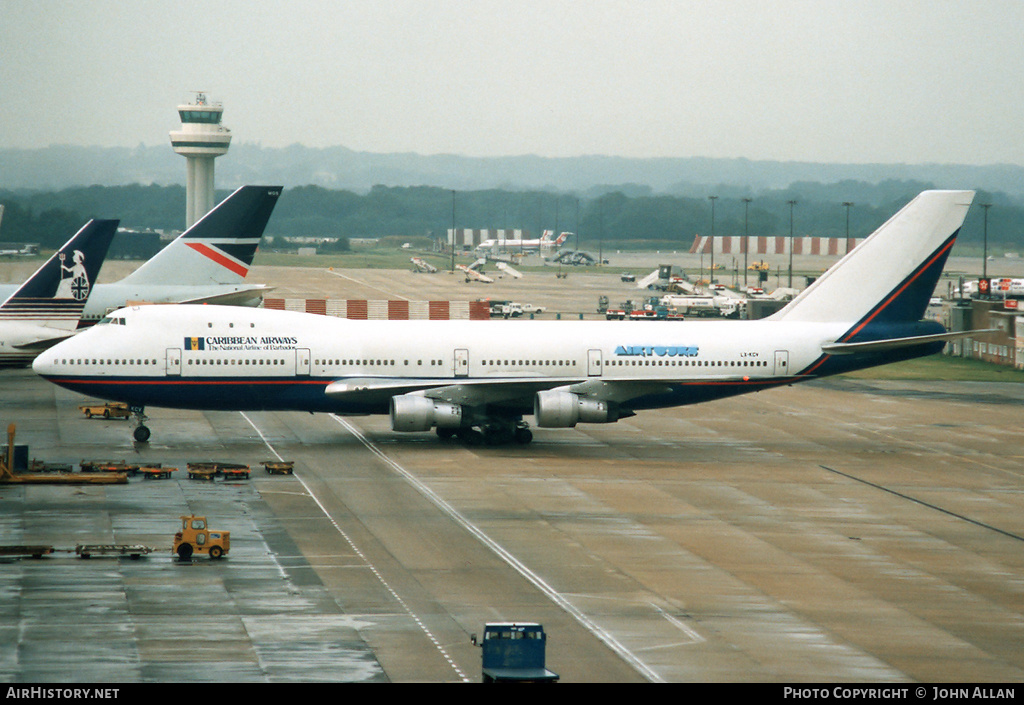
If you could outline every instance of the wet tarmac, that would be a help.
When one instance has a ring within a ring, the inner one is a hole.
[[[149,444],[133,444],[127,421],[85,420],[76,407],[83,399],[19,370],[4,370],[0,422],[14,422],[32,457],[54,462],[119,459],[181,467],[171,478],[107,486],[0,486],[0,544],[144,543],[158,549],[142,559],[76,557],[72,551],[0,562],[0,678],[6,682],[474,682],[480,678],[480,652],[469,640],[488,621],[542,621],[548,632],[548,666],[566,682],[1020,682],[1024,673],[1024,389],[1019,385],[879,381],[839,378],[681,409],[645,412],[615,424],[537,431],[530,446],[468,448],[427,434],[394,434],[385,418],[277,413],[209,413],[148,409],[153,436]],[[403,273],[350,272],[343,288],[334,274],[279,272],[274,277],[287,294],[359,297],[366,290],[419,298],[457,298],[458,286]],[[222,561],[172,559],[170,544],[181,515],[193,512],[232,532],[231,552]],[[251,480],[201,482],[185,477],[185,463],[214,460],[252,465]],[[535,299],[559,300],[565,281],[553,277],[530,286]],[[295,460],[295,476],[264,474],[259,463],[273,459]],[[604,282],[573,288],[582,306]]]

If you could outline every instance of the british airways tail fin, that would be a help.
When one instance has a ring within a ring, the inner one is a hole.
[[[913,334],[910,328],[922,318],[974,196],[974,191],[934,191],[922,192],[780,311],[772,316],[772,320],[803,322],[849,322],[849,329],[837,342],[848,343],[895,338],[903,332]]]
[[[16,321],[71,331],[76,329],[87,300],[119,224],[119,220],[91,220],[0,305],[0,320]]]
[[[121,282],[133,284],[197,285],[216,284],[237,284],[243,281],[251,265],[268,221],[282,190],[281,186],[243,186],[230,195],[182,234]]]

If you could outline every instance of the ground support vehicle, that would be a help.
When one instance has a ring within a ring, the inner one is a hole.
[[[216,560],[222,558],[230,549],[230,531],[208,529],[206,517],[191,515],[181,516],[181,530],[175,534],[172,549],[181,561],[190,561],[194,553],[207,554],[211,559]]]
[[[96,461],[82,460],[80,463],[80,468],[83,473],[122,473],[133,476],[139,472],[141,466],[123,461]]]
[[[192,479],[213,481],[217,475],[221,475],[224,479],[249,479],[251,475],[251,469],[249,465],[217,462],[191,462],[187,464],[188,477]]]
[[[171,477],[171,473],[177,471],[177,468],[158,466],[151,466],[149,467],[140,467],[139,471],[143,476],[144,479],[168,479]]]
[[[541,624],[533,623],[487,623],[484,628],[483,639],[480,645],[482,649],[482,679],[484,683],[511,682],[526,683],[557,682],[559,678],[558,674],[546,669],[546,635]]]
[[[263,464],[265,469],[268,474],[293,474],[294,468],[294,461],[264,461]]]
[[[102,404],[85,404],[79,406],[79,410],[82,411],[86,418],[101,417],[105,419],[127,419],[130,415],[128,405],[121,402],[109,402]]]
[[[134,560],[140,559],[142,556],[147,555],[154,550],[150,547],[142,545],[92,544],[80,544],[76,546],[75,552],[81,559],[88,559],[94,556],[103,556],[128,557]]]
[[[50,545],[11,545],[7,546],[0,546],[0,557],[12,557],[16,558],[29,556],[33,558],[40,558],[44,555],[53,553],[55,549]]]
[[[251,470],[248,465],[240,464],[230,464],[218,463],[218,470],[225,480],[230,479],[249,479],[251,475]]]

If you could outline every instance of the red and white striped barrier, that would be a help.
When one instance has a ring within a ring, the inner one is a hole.
[[[445,301],[365,300],[337,299],[297,299],[264,297],[263,307],[268,309],[297,311],[357,320],[490,320],[490,307],[487,301]]]
[[[771,255],[788,254],[790,238],[786,236],[752,236],[748,238],[741,236],[715,236],[714,241],[714,254],[744,254],[745,242],[749,240],[748,254],[759,255]],[[852,238],[805,237],[792,238],[794,255],[816,255],[839,256],[844,255],[864,240]],[[689,251],[690,254],[711,253],[711,237],[696,235]]]

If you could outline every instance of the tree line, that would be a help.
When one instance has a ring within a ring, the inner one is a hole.
[[[607,248],[687,250],[696,235],[804,236],[865,237],[929,184],[910,181],[894,181],[877,184],[849,181],[829,184],[795,183],[786,189],[755,192],[737,186],[681,186],[681,193],[657,193],[642,185],[618,185],[591,189],[584,193],[500,190],[454,191],[430,186],[408,187],[375,186],[366,193],[312,186],[285,187],[265,234],[271,237],[378,238],[391,236],[444,238],[448,228],[521,229],[536,235],[545,230],[568,231],[579,235],[566,246],[591,251]],[[185,191],[183,185],[82,186],[54,191],[0,191],[0,202],[6,207],[0,225],[0,242],[34,242],[49,250],[60,246],[90,218],[119,218],[124,228],[180,231],[184,227]],[[961,232],[960,245],[979,246],[987,233],[989,247],[1013,250],[1023,247],[1024,205],[1002,194],[980,192]],[[218,202],[231,192],[217,191]],[[986,214],[980,203],[992,204]]]

